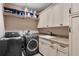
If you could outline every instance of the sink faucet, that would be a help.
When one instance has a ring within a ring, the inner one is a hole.
[[[48,31],[48,35],[52,36],[53,35],[52,32]]]

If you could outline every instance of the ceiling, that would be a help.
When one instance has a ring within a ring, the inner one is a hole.
[[[39,12],[43,10],[49,6],[49,5],[53,3],[14,3],[14,4],[23,8],[27,7],[27,8],[31,9],[36,10]]]

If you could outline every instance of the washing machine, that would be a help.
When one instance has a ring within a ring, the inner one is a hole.
[[[31,56],[39,52],[39,39],[38,35],[32,34],[30,35],[25,35],[26,42],[25,49],[25,55],[27,56]]]

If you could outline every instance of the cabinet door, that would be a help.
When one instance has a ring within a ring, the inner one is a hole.
[[[58,56],[68,56],[68,54],[63,52],[58,51]]]
[[[54,26],[60,26],[62,24],[61,13],[61,8],[60,4],[55,4],[57,5],[53,6],[53,10],[54,16],[53,14],[54,20]]]
[[[68,56],[69,54],[68,47],[63,48],[62,46],[60,49],[58,47],[57,55],[60,56]]]
[[[40,42],[39,45],[39,49],[40,53],[42,53],[45,57],[48,53],[47,50],[48,46],[43,42]]]
[[[43,16],[45,15],[41,14],[40,13],[39,18],[38,28],[43,28],[43,23],[44,21]]]
[[[39,49],[40,53],[43,53],[41,54],[46,55],[47,54],[47,50],[46,52],[47,49],[46,50],[47,45],[47,43],[48,43],[50,42],[43,40],[45,39],[39,38]]]
[[[48,10],[44,12],[44,16],[45,16],[44,20],[43,24],[44,22],[44,28],[48,28],[49,18],[49,13],[50,15],[49,10]]]
[[[50,45],[46,43],[48,42],[44,41],[40,41],[43,39],[39,39],[39,50],[43,55],[48,56],[56,56],[56,49],[55,49]]]
[[[61,9],[62,18],[62,22],[63,26],[69,26],[70,15],[69,17],[70,13],[70,11],[69,11],[71,8],[71,3],[63,3],[62,5],[61,3],[61,7],[62,11]]]
[[[38,28],[47,28],[48,23],[47,22],[48,18],[48,14],[47,11],[43,11],[40,15],[39,17],[39,21]]]
[[[54,27],[54,14],[53,7],[52,7],[47,11],[49,12],[48,15],[48,27]]]
[[[44,55],[49,56],[56,56],[57,52],[58,51],[51,46],[48,46],[46,47],[47,51],[46,49],[46,54]]]
[[[72,13],[75,13],[79,12],[79,3],[72,3]]]
[[[77,56],[79,56],[79,45],[78,47],[79,43],[79,17],[75,17],[77,18],[72,18],[71,23],[72,23],[71,28],[71,32],[72,36],[71,41],[71,49],[72,53],[70,54]]]
[[[39,49],[40,53],[44,54],[42,55],[47,55],[47,51],[48,47],[46,43],[47,42],[45,42],[41,39],[39,39]]]
[[[56,56],[56,49],[54,49],[54,48],[49,46],[49,45],[42,43],[40,43],[39,47],[40,45],[39,50],[43,55],[48,56]]]

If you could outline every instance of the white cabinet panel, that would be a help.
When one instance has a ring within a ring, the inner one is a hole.
[[[69,54],[65,53],[58,51],[58,56],[69,56],[67,55]]]
[[[48,19],[49,17],[48,22],[48,27],[54,27],[54,22],[55,18],[54,20],[54,14],[53,7],[51,7],[48,12],[49,12],[48,15]]]
[[[61,3],[59,4],[55,4],[55,5],[48,8],[42,12],[40,14],[39,18],[40,18],[38,26],[38,28],[46,28],[50,27],[63,26],[69,26],[69,21],[70,17],[69,14],[70,16],[69,11],[71,7],[71,3]]]
[[[49,42],[49,40],[47,44],[47,40],[46,42],[44,39],[39,39],[39,50],[43,55],[48,56],[56,56],[56,51],[57,53],[56,49],[53,48]]]
[[[58,54],[57,52],[58,56],[68,56],[69,54],[69,52],[68,47],[63,48],[62,46],[60,50],[58,47]]]
[[[38,28],[42,28],[44,23],[43,16],[45,15],[41,14],[39,17],[39,19],[40,19],[38,24]]]
[[[75,17],[77,18],[72,18],[71,24],[72,22],[71,29],[72,30],[71,33],[72,34],[71,37],[72,35],[71,42],[71,50],[72,52],[71,53],[72,55],[79,56],[79,17]]]
[[[48,22],[47,24],[48,20],[48,13],[44,11],[44,12],[41,13],[39,17],[39,19],[40,19],[38,24],[38,28],[47,28]]]
[[[46,40],[43,38],[39,38],[39,50],[43,55],[48,56],[68,56],[69,54],[69,52],[68,47],[64,47],[60,46],[60,44],[53,42],[52,44],[51,42]]]
[[[56,56],[56,49],[53,49],[55,48],[48,46],[50,45],[39,43],[39,50],[43,55],[48,56]]]
[[[69,11],[71,7],[71,3],[63,3],[62,5],[61,3],[61,7],[62,11],[61,9],[62,22],[63,26],[69,26],[70,15],[69,17],[70,14]]]
[[[45,55],[48,56],[56,56],[56,49],[52,48],[54,47],[46,46],[46,50],[47,48],[46,52],[47,51]]]
[[[46,46],[40,42],[39,43],[39,50],[41,54],[42,52],[43,56],[46,52],[45,46],[46,48]]]
[[[72,3],[72,14],[78,12],[79,12],[79,3]]]
[[[53,6],[53,10],[54,16],[53,14],[54,20],[54,26],[60,26],[62,22],[61,15],[61,8],[60,4],[55,4],[57,5]]]

